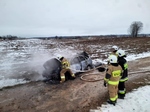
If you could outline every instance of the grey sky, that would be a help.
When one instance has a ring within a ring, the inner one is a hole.
[[[130,25],[133,21],[141,21],[144,25],[142,33],[150,33],[150,0],[0,0],[0,35],[6,35],[11,34],[9,35],[26,36],[45,36],[68,35],[87,35],[108,34],[127,34],[127,31]]]

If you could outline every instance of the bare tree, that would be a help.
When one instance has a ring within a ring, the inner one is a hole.
[[[130,26],[129,31],[132,37],[137,37],[140,32],[141,31],[143,27],[143,23],[139,21],[137,21],[133,22]]]

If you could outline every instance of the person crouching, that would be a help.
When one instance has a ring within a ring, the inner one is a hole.
[[[60,83],[66,82],[65,81],[65,73],[68,72],[69,72],[70,75],[74,78],[75,78],[75,74],[73,74],[70,68],[70,64],[68,60],[62,56],[57,56],[57,59],[59,59],[61,63],[61,67],[60,76],[61,80]]]

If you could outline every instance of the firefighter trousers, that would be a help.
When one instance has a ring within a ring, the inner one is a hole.
[[[65,76],[65,73],[68,71],[70,74],[71,76],[73,74],[71,70],[68,68],[64,69],[62,69],[60,73],[61,76]]]
[[[118,97],[118,85],[112,85],[108,84],[108,85],[109,99],[112,101],[116,101]]]
[[[119,92],[118,90],[118,95],[122,96],[123,98],[125,96],[126,90],[125,86],[125,82],[119,82],[118,88]]]

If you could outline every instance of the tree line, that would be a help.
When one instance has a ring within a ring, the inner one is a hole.
[[[19,38],[20,37],[9,35],[5,35],[7,36],[0,36],[0,39],[7,40],[14,40]]]

